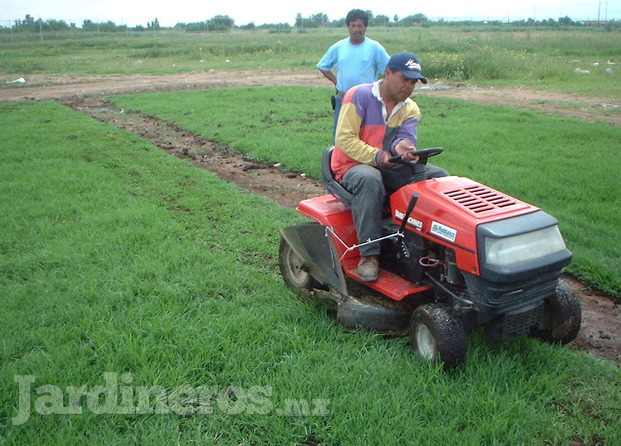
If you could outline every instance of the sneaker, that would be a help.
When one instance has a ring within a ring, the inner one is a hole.
[[[361,256],[357,269],[361,280],[368,282],[377,281],[379,274],[379,264],[377,256]]]

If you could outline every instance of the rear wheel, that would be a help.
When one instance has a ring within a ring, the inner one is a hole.
[[[430,303],[418,307],[413,313],[410,325],[410,343],[412,347],[422,357],[433,362],[442,363],[445,370],[452,369],[465,361],[467,349],[465,331],[457,313],[449,305],[441,303]]]
[[[575,295],[569,284],[564,281],[560,281],[557,287],[555,294],[547,299],[545,303],[545,318],[544,328],[535,331],[534,336],[551,343],[567,344],[576,338],[580,329],[582,312],[580,301]]]
[[[302,295],[308,297],[311,290],[319,286],[319,284],[304,268],[302,259],[298,256],[284,238],[281,238],[279,253],[279,268],[284,281],[287,285]]]

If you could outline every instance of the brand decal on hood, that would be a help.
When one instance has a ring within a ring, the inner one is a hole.
[[[416,229],[420,231],[422,229],[423,223],[420,221],[412,217],[409,217],[407,221],[408,224]],[[403,222],[403,218],[405,217],[405,213],[404,213],[397,209],[395,209],[395,218]]]
[[[437,222],[433,221],[431,227],[430,233],[455,243],[455,241],[457,234],[457,230]]]

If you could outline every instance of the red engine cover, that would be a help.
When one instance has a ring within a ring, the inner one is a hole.
[[[392,219],[400,225],[413,193],[419,193],[419,199],[408,221],[407,229],[418,232],[424,237],[455,250],[457,266],[462,270],[479,276],[477,250],[476,229],[479,224],[500,220],[537,211],[540,209],[464,177],[449,176],[406,185],[390,197]],[[330,194],[302,201],[297,208],[298,212],[330,228],[333,232],[333,240],[339,256],[343,255],[349,246],[357,245],[357,237],[349,208]],[[344,265],[358,257],[358,250],[352,250],[344,256]]]
[[[400,224],[413,193],[419,193],[419,199],[408,221],[407,227],[442,245],[451,247],[456,253],[457,266],[462,270],[475,275],[479,274],[477,251],[476,229],[479,224],[500,220],[537,211],[538,208],[476,182],[467,178],[450,176],[425,181],[405,186],[391,196],[390,200],[393,220]]]

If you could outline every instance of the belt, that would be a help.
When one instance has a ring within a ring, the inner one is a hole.
[[[341,96],[341,97],[345,95],[345,94],[346,93],[342,92],[337,91],[336,94],[336,95]]]

